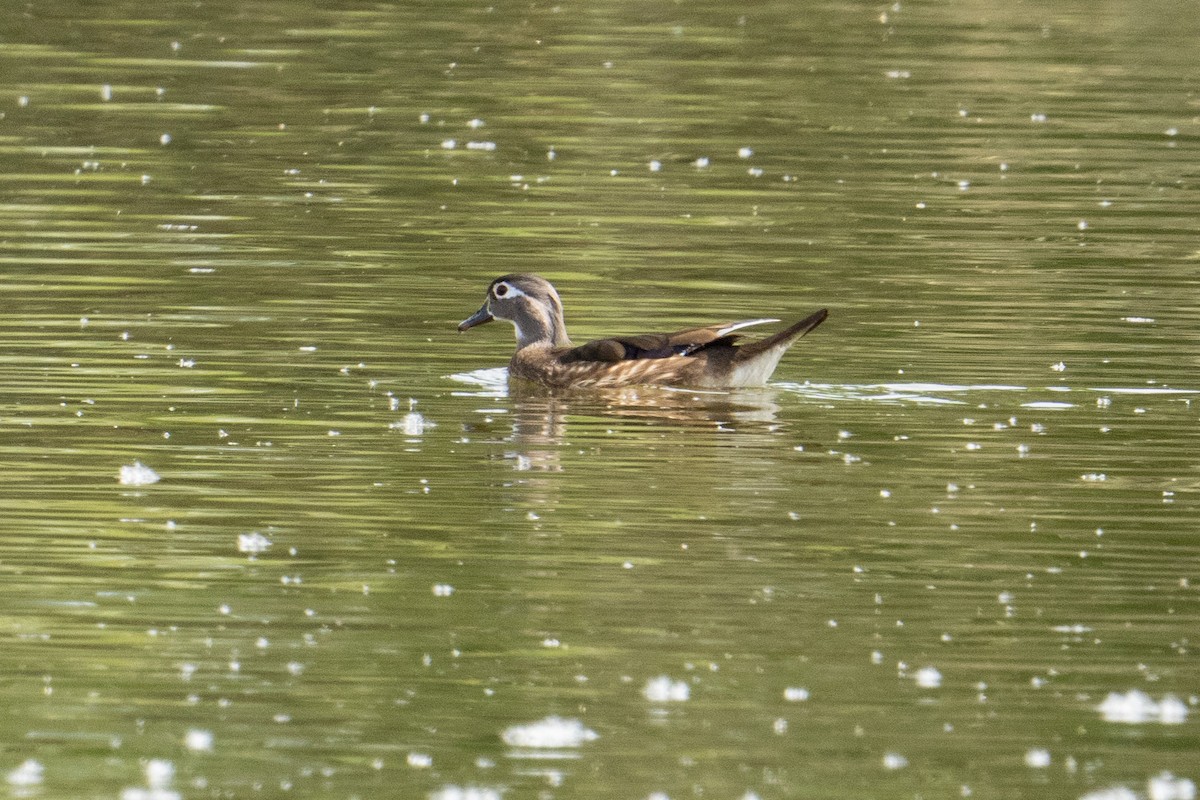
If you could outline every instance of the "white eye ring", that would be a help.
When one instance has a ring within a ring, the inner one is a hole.
[[[511,288],[507,282],[502,282],[493,287],[493,293],[498,299],[506,296]]]

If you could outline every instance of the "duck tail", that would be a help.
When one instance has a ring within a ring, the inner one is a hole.
[[[737,359],[742,360],[752,359],[757,356],[768,351],[777,350],[781,353],[789,347],[797,340],[821,324],[828,316],[828,309],[820,309],[797,323],[764,339],[748,343],[737,348]]]

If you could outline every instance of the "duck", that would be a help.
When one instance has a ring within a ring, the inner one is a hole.
[[[765,386],[788,348],[827,319],[828,309],[820,309],[801,320],[765,338],[741,344],[742,329],[780,320],[765,318],[719,323],[680,330],[672,333],[655,333],[599,339],[575,346],[568,337],[561,298],[551,282],[535,274],[517,273],[495,278],[488,287],[484,303],[479,310],[458,324],[459,333],[495,320],[509,321],[515,328],[516,350],[509,364],[509,378],[529,381],[553,388],[615,388],[643,385],[721,390]]]

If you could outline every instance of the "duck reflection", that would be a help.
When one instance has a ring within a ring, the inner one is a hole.
[[[776,429],[779,409],[771,390],[747,390],[731,392],[710,392],[684,391],[654,387],[631,387],[607,390],[573,391],[554,390],[538,385],[521,382],[511,385],[509,395],[512,406],[512,441],[519,449],[512,454],[518,470],[560,471],[562,467],[560,458],[563,446],[572,442],[570,435],[573,428],[577,443],[594,442],[597,437],[612,433],[613,424],[643,421],[710,432],[733,431],[749,427],[767,433]]]
[[[524,381],[507,381],[507,371],[499,368],[452,377],[481,389],[468,394],[497,401],[497,414],[489,414],[481,426],[471,425],[476,431],[486,428],[512,447],[502,454],[519,471],[562,472],[563,454],[598,448],[610,448],[616,434],[626,443],[633,436],[651,443],[656,433],[694,431],[697,436],[719,436],[737,431],[740,444],[750,444],[745,436],[766,447],[784,425],[779,419],[779,389],[761,388],[717,391],[640,386],[605,389],[561,389]]]
[[[522,381],[513,383],[509,392],[517,417],[528,421],[541,416],[556,418],[570,412],[591,415],[655,420],[705,428],[730,428],[749,423],[770,425],[776,423],[779,407],[775,402],[776,394],[769,389],[706,391],[643,386],[601,390],[557,390]],[[556,424],[549,424],[545,429],[561,432]]]

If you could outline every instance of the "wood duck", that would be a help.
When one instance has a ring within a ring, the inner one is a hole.
[[[458,325],[459,332],[498,319],[513,323],[518,347],[509,364],[509,377],[533,381],[552,387],[618,387],[643,384],[718,389],[763,386],[786,351],[797,340],[826,320],[827,310],[821,309],[787,328],[761,340],[739,345],[739,329],[780,320],[766,318],[716,324],[664,334],[649,334],[598,339],[575,347],[568,339],[561,300],[551,283],[534,274],[510,274],[492,281],[481,309]]]

